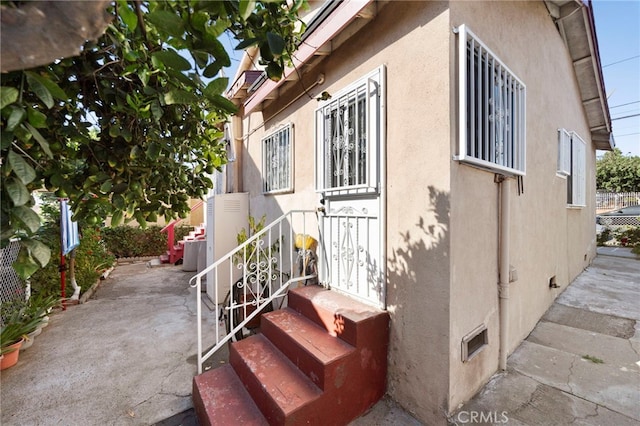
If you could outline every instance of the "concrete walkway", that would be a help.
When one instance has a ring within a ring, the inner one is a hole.
[[[559,297],[528,337],[509,358],[507,372],[496,374],[480,393],[451,417],[452,424],[500,424],[508,420],[508,425],[640,425],[640,261],[635,259],[628,249],[607,248],[599,251],[598,257]]]
[[[1,425],[128,425],[191,426],[196,424],[191,407],[191,381],[196,372],[195,291],[188,287],[188,279],[194,274],[175,267],[148,268],[144,263],[118,266],[88,302],[52,315],[50,323],[31,348],[21,353],[19,364],[1,373]],[[508,372],[497,374],[482,391],[451,418],[452,424],[470,424],[471,415],[492,415],[495,424],[504,423],[503,412],[511,425],[639,425],[640,418],[640,261],[616,256],[629,252],[623,250],[611,256],[601,253],[594,262],[557,300],[527,339],[508,359]],[[420,425],[393,401],[385,398],[351,426],[394,425]],[[214,314],[203,308],[207,314],[206,327],[216,327]],[[225,362],[228,353],[221,353],[209,363],[213,366]]]
[[[18,365],[1,372],[1,425],[150,425],[191,408],[191,379],[196,374],[195,293],[188,285],[188,279],[194,274],[184,272],[178,267],[148,268],[145,263],[118,266],[87,303],[68,307],[66,311],[51,315],[50,324],[35,340],[32,347],[21,352]],[[211,324],[216,323],[211,315]]]

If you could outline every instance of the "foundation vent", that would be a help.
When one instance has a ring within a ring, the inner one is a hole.
[[[462,361],[465,362],[469,361],[484,349],[488,344],[488,335],[487,328],[484,323],[462,338]]]

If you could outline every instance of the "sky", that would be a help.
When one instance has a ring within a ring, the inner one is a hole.
[[[625,154],[640,156],[640,0],[594,0],[593,5],[595,24],[605,83],[616,146]]]
[[[626,155],[640,156],[640,0],[593,0],[593,5],[596,30],[611,118],[616,146]],[[230,54],[232,66],[224,70],[230,80],[233,78],[243,53],[232,50],[236,43],[227,36],[223,35],[221,39]],[[621,117],[632,116],[628,118]]]

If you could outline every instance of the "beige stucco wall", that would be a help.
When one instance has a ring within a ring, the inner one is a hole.
[[[451,2],[451,27],[464,23],[526,84],[527,174],[524,178],[524,194],[517,195],[515,181],[511,185],[511,238],[510,263],[517,270],[518,280],[510,286],[509,312],[510,320],[508,343],[510,353],[526,337],[553,301],[595,256],[594,193],[594,174],[595,152],[592,146],[571,62],[563,42],[546,9],[543,2]],[[451,216],[451,254],[452,270],[451,297],[450,388],[449,403],[451,410],[469,398],[485,383],[498,367],[499,316],[497,284],[498,280],[498,190],[493,174],[453,162],[451,172],[452,187]],[[557,135],[558,127],[576,131],[587,143],[587,208],[567,208],[567,180],[556,175]],[[461,343],[463,336],[483,322],[489,329],[489,347],[468,363],[461,363]],[[554,275],[561,289],[549,289],[548,280]],[[458,142],[455,132],[452,137],[452,145]],[[456,43],[457,37],[451,33],[451,42]]]
[[[493,174],[452,160],[457,142],[457,114],[456,37],[451,28],[465,22],[527,85],[527,175],[524,179],[524,194],[518,196],[512,183],[511,264],[516,268],[519,280],[511,286],[509,351],[513,350],[527,335],[551,303],[595,255],[594,204],[594,155],[572,68],[561,39],[542,2],[391,2],[364,29],[311,70],[306,68],[303,83],[311,88],[319,73],[326,75],[324,85],[309,89],[309,96],[296,89],[285,93],[243,121],[243,190],[250,193],[250,213],[256,217],[266,213],[270,220],[292,209],[314,209],[320,205],[314,186],[314,112],[320,91],[335,93],[384,63],[386,67],[387,234],[387,305],[391,318],[388,383],[388,394],[427,425],[445,424],[447,414],[473,395],[498,368],[498,189]],[[294,193],[274,196],[261,194],[261,138],[286,123],[294,123]],[[566,208],[566,180],[555,175],[558,127],[576,131],[587,143],[587,208]],[[467,364],[461,361],[461,339],[480,324],[488,326],[489,346]],[[548,289],[548,278],[555,275],[561,289]]]

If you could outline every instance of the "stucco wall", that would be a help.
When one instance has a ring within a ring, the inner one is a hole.
[[[527,174],[522,195],[518,195],[512,183],[511,264],[516,268],[519,280],[511,285],[509,351],[523,340],[559,293],[591,260],[595,254],[594,203],[594,155],[569,56],[542,2],[440,2],[390,1],[370,23],[317,66],[304,72],[303,83],[309,89],[322,72],[326,81],[305,94],[294,88],[244,120],[243,190],[250,192],[250,211],[255,217],[267,213],[270,221],[289,209],[318,208],[320,197],[314,189],[314,111],[318,104],[316,98],[322,91],[337,92],[384,63],[386,69],[387,306],[392,319],[387,393],[427,425],[445,424],[447,414],[473,395],[498,368],[498,189],[493,174],[452,160],[457,142],[457,112],[456,37],[451,28],[464,23],[507,64],[527,86]],[[294,123],[294,193],[275,196],[261,194],[261,138],[286,123]],[[566,179],[556,176],[557,128],[576,131],[587,143],[587,208],[566,207]],[[461,362],[461,339],[480,324],[488,326],[489,346],[468,363]],[[554,275],[561,289],[548,289],[548,279]]]
[[[382,64],[386,66],[387,223],[387,301],[391,319],[391,338],[389,354],[388,393],[408,410],[430,425],[443,421],[447,405],[448,382],[449,310],[449,164],[451,156],[449,118],[449,78],[448,15],[446,2],[389,2],[379,14],[353,38],[336,50],[304,78],[307,88],[316,80],[318,73],[325,73],[325,83],[309,92],[314,97],[322,91],[337,92]],[[274,116],[298,95],[288,93],[276,100],[263,111],[251,114],[244,124],[245,135],[257,129],[244,143],[244,190],[250,192],[250,209],[255,216],[267,211],[270,219],[287,210],[318,206],[319,197],[314,191],[313,112],[319,103],[305,95]],[[295,193],[275,196],[260,194],[260,139],[271,130],[290,121],[295,124]],[[266,126],[259,128],[266,117]]]
[[[571,62],[563,42],[546,9],[543,2],[451,2],[451,27],[465,23],[526,85],[527,174],[524,178],[524,194],[517,195],[515,181],[511,186],[511,263],[517,271],[518,280],[511,284],[509,304],[510,325],[508,344],[510,353],[525,338],[554,300],[595,256],[594,193],[594,170],[595,156],[580,100]],[[485,383],[498,367],[499,318],[497,285],[498,279],[498,189],[493,174],[453,162],[452,166],[451,239],[452,282],[451,287],[451,345],[450,349],[451,381],[449,404],[452,409],[469,398]],[[558,127],[576,131],[587,143],[587,208],[567,208],[567,180],[556,175]],[[461,339],[482,322],[489,328],[489,347],[469,362],[461,363]],[[550,289],[547,282],[555,275],[560,289]],[[458,142],[455,132],[452,137],[452,146]],[[457,43],[457,37],[451,33],[451,43]]]

